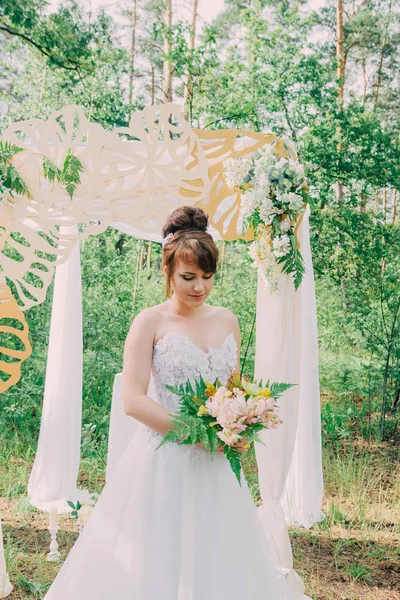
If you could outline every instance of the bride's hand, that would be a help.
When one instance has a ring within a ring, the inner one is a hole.
[[[239,452],[243,453],[247,451],[249,447],[249,444],[246,438],[242,438],[242,440],[241,441],[237,443],[232,445],[232,447],[237,449]],[[200,448],[206,449],[204,445],[201,442],[194,445],[197,447],[201,447]],[[224,450],[222,446],[217,446],[216,450],[219,452],[223,452]]]
[[[203,444],[201,442],[194,445],[195,447],[199,447],[205,450],[207,450]],[[223,452],[223,447],[219,446],[217,446],[216,451],[221,452]]]
[[[237,443],[232,445],[232,447],[236,448],[240,452],[242,453],[247,451],[249,447],[249,443],[245,437],[242,437],[241,441]]]

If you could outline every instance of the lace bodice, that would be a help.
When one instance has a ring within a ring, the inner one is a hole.
[[[206,351],[198,347],[187,335],[176,332],[169,332],[157,341],[153,346],[153,354],[152,373],[154,380],[154,385],[158,400],[170,413],[177,408],[180,398],[168,390],[165,385],[177,386],[185,383],[188,379],[193,383],[202,376],[204,380],[213,381],[218,378],[223,385],[227,383],[230,373],[235,369],[237,358],[237,345],[233,330],[217,348],[211,347]],[[158,434],[144,426],[140,426],[140,437],[154,436]]]
[[[175,409],[180,398],[168,390],[164,384],[176,386],[184,383],[189,379],[192,383],[201,376],[206,380],[213,381],[218,378],[222,384],[226,383],[231,371],[236,366],[237,352],[237,346],[233,331],[228,335],[218,348],[210,347],[205,351],[199,347],[186,335],[174,332],[170,332],[160,339],[153,347],[153,362],[152,369],[156,391],[160,402],[170,411]]]

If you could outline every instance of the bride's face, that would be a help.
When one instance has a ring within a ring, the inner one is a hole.
[[[178,260],[171,278],[171,285],[174,292],[178,299],[188,305],[193,307],[202,305],[212,290],[214,278],[214,273],[208,273],[203,271],[196,265],[192,263],[187,263],[181,260]]]

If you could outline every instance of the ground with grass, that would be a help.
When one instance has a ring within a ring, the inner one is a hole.
[[[400,560],[399,545],[400,519],[400,476],[398,460],[398,446],[393,442],[368,443],[361,441],[324,447],[325,498],[324,503],[325,520],[311,529],[290,528],[296,569],[306,583],[306,593],[315,600],[400,600]],[[7,564],[14,589],[8,600],[29,600],[33,598],[42,598],[63,563],[50,563],[45,559],[49,548],[49,536],[46,516],[29,505],[26,494],[26,488],[32,463],[28,460],[8,457],[3,452],[1,458],[0,515],[2,519]],[[104,463],[92,457],[83,460],[79,485],[93,491],[101,491],[104,481]],[[63,515],[58,539],[63,562],[77,537],[77,520]]]

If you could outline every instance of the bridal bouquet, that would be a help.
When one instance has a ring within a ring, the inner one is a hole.
[[[284,391],[295,384],[275,383],[263,385],[262,381],[250,381],[246,376],[242,377],[237,373],[232,373],[225,387],[217,380],[213,383],[200,379],[196,380],[194,388],[189,381],[177,387],[166,385],[169,390],[181,398],[177,411],[174,415],[173,426],[164,437],[157,449],[168,442],[175,442],[192,445],[200,443],[213,455],[219,445],[222,449],[241,485],[241,469],[240,452],[234,445],[242,440],[243,435],[247,442],[261,441],[258,434],[264,429],[275,428],[282,422],[277,412],[276,401]]]
[[[266,289],[272,292],[278,289],[280,272],[293,275],[295,290],[299,287],[305,272],[304,260],[300,252],[296,236],[299,222],[298,217],[304,213],[307,201],[307,191],[303,166],[293,159],[286,142],[284,144],[288,152],[288,158],[279,158],[273,150],[277,140],[271,144],[265,145],[254,154],[251,160],[243,158],[237,159],[227,158],[223,163],[225,170],[224,176],[229,187],[241,192],[240,214],[243,220],[243,234],[250,226],[254,229],[255,239],[248,249],[253,261],[253,266],[259,270],[263,278]]]

